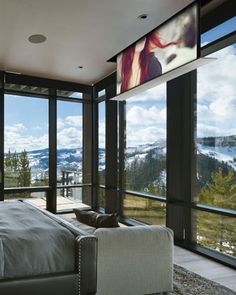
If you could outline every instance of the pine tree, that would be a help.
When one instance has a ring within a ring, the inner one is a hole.
[[[29,166],[29,162],[27,154],[28,153],[24,150],[21,154],[19,160],[19,186],[22,187],[30,186],[31,182],[31,168]]]
[[[214,248],[227,254],[236,255],[236,250],[235,246],[236,242],[236,238],[235,227],[233,218],[226,217],[221,215],[203,212],[197,212],[197,224],[198,228],[199,242],[208,247]],[[230,168],[225,176],[221,167],[212,174],[211,178],[211,182],[202,189],[198,195],[200,203],[223,208],[236,209],[236,188],[234,171]]]

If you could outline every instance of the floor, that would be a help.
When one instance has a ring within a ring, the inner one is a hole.
[[[229,288],[236,292],[236,271],[231,268],[225,266],[212,260],[206,258],[202,256],[189,251],[175,245],[174,250],[174,263],[179,265],[206,278],[216,282]]]

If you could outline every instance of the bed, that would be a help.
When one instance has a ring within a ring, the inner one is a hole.
[[[29,203],[22,201],[6,201],[0,203],[0,294],[9,295],[17,294],[52,295],[83,295],[96,293],[97,245],[96,237],[88,235],[71,224],[47,211],[40,209]]]

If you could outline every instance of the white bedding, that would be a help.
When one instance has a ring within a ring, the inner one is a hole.
[[[62,226],[52,219],[47,216],[42,212],[25,203],[18,201],[6,202],[0,202],[0,279],[21,277],[51,273],[56,273],[73,271],[75,264],[75,236],[69,230]]]

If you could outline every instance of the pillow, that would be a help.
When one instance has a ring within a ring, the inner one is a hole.
[[[98,214],[96,218],[95,227],[98,228],[106,228],[119,227],[118,221],[118,217],[117,214],[113,213],[111,214]]]
[[[97,213],[92,211],[86,211],[77,209],[73,209],[74,212],[78,221],[87,225],[95,227],[96,217],[97,217]]]
[[[98,228],[106,228],[119,227],[118,221],[118,217],[116,213],[108,214],[100,214],[96,212],[92,211],[86,211],[77,209],[73,209],[74,212],[78,221],[87,225]]]

